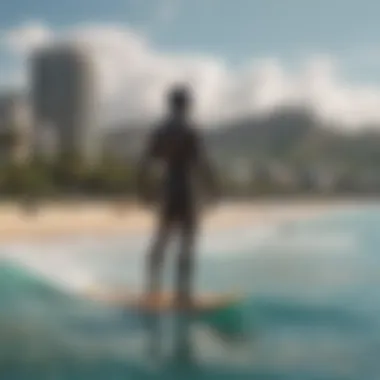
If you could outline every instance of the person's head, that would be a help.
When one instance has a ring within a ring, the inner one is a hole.
[[[172,114],[181,115],[187,114],[191,105],[192,101],[191,96],[191,92],[189,88],[183,85],[179,85],[174,87],[170,89],[168,96],[168,101],[170,110]]]

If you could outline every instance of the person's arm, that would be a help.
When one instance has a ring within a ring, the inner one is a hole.
[[[201,176],[203,184],[206,187],[209,194],[214,199],[219,197],[219,183],[218,183],[216,171],[210,160],[205,144],[202,138],[198,135],[196,138],[196,154]]]
[[[143,201],[147,201],[150,193],[151,193],[150,185],[149,183],[150,171],[152,163],[156,157],[157,151],[158,139],[156,130],[148,137],[147,144],[138,164],[137,175],[137,192],[138,198],[142,199]]]

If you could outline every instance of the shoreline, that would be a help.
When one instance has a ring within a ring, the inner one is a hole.
[[[10,203],[0,204],[0,242],[33,242],[94,235],[105,237],[153,233],[155,220],[153,212],[140,207],[136,203],[119,201],[97,202],[86,202],[79,202],[51,203],[40,206],[38,212],[34,215],[23,212],[19,205]],[[281,223],[293,221],[359,206],[369,202],[354,200],[288,200],[284,199],[272,200],[263,200],[222,203],[214,209],[206,211],[203,216],[202,229],[206,231],[222,231],[226,229],[237,228],[249,225]]]

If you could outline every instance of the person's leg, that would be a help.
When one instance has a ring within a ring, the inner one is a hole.
[[[146,290],[149,297],[160,291],[161,285],[161,275],[164,258],[165,251],[170,235],[171,224],[168,215],[163,215],[159,222],[158,232],[153,242],[152,246],[148,255],[147,272],[147,288]]]
[[[175,364],[179,365],[182,369],[186,366],[190,366],[195,363],[193,363],[193,348],[191,337],[191,330],[192,316],[186,311],[178,310],[174,315],[174,335],[173,356],[173,360]]]
[[[196,241],[197,228],[196,217],[194,212],[191,210],[183,215],[183,218],[179,226],[181,234],[180,250],[178,258],[177,280],[176,289],[177,295],[176,293],[177,302],[186,305],[190,305],[192,300],[192,286],[194,271],[195,239]]]
[[[150,359],[159,359],[162,353],[163,333],[162,329],[162,325],[161,314],[152,312],[146,315],[144,319],[146,323],[147,330],[149,334],[147,344],[147,353]]]

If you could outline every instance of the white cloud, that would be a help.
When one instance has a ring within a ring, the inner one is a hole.
[[[205,56],[174,54],[157,50],[147,38],[133,30],[120,25],[83,25],[58,33],[39,23],[30,23],[2,34],[2,41],[11,52],[22,53],[18,59],[22,60],[29,53],[42,44],[61,39],[72,41],[86,48],[93,57],[97,71],[102,117],[109,121],[120,119],[132,120],[139,119],[151,119],[161,114],[164,108],[163,95],[169,85],[178,81],[186,82],[193,86],[197,99],[196,115],[202,122],[219,121],[227,118],[271,111],[280,105],[295,104],[307,106],[315,110],[321,118],[342,123],[351,127],[368,123],[380,123],[380,88],[366,85],[354,84],[341,77],[339,70],[339,64],[330,57],[311,57],[303,62],[300,69],[294,72],[285,69],[281,62],[273,58],[249,62],[242,68],[231,70],[224,61],[211,56]],[[25,66],[15,65],[25,70]]]
[[[43,24],[39,22],[29,22],[21,26],[1,33],[1,40],[2,44],[6,47],[12,52],[16,54],[20,54],[24,55],[30,53],[34,49],[48,42],[52,37],[52,31]]]

